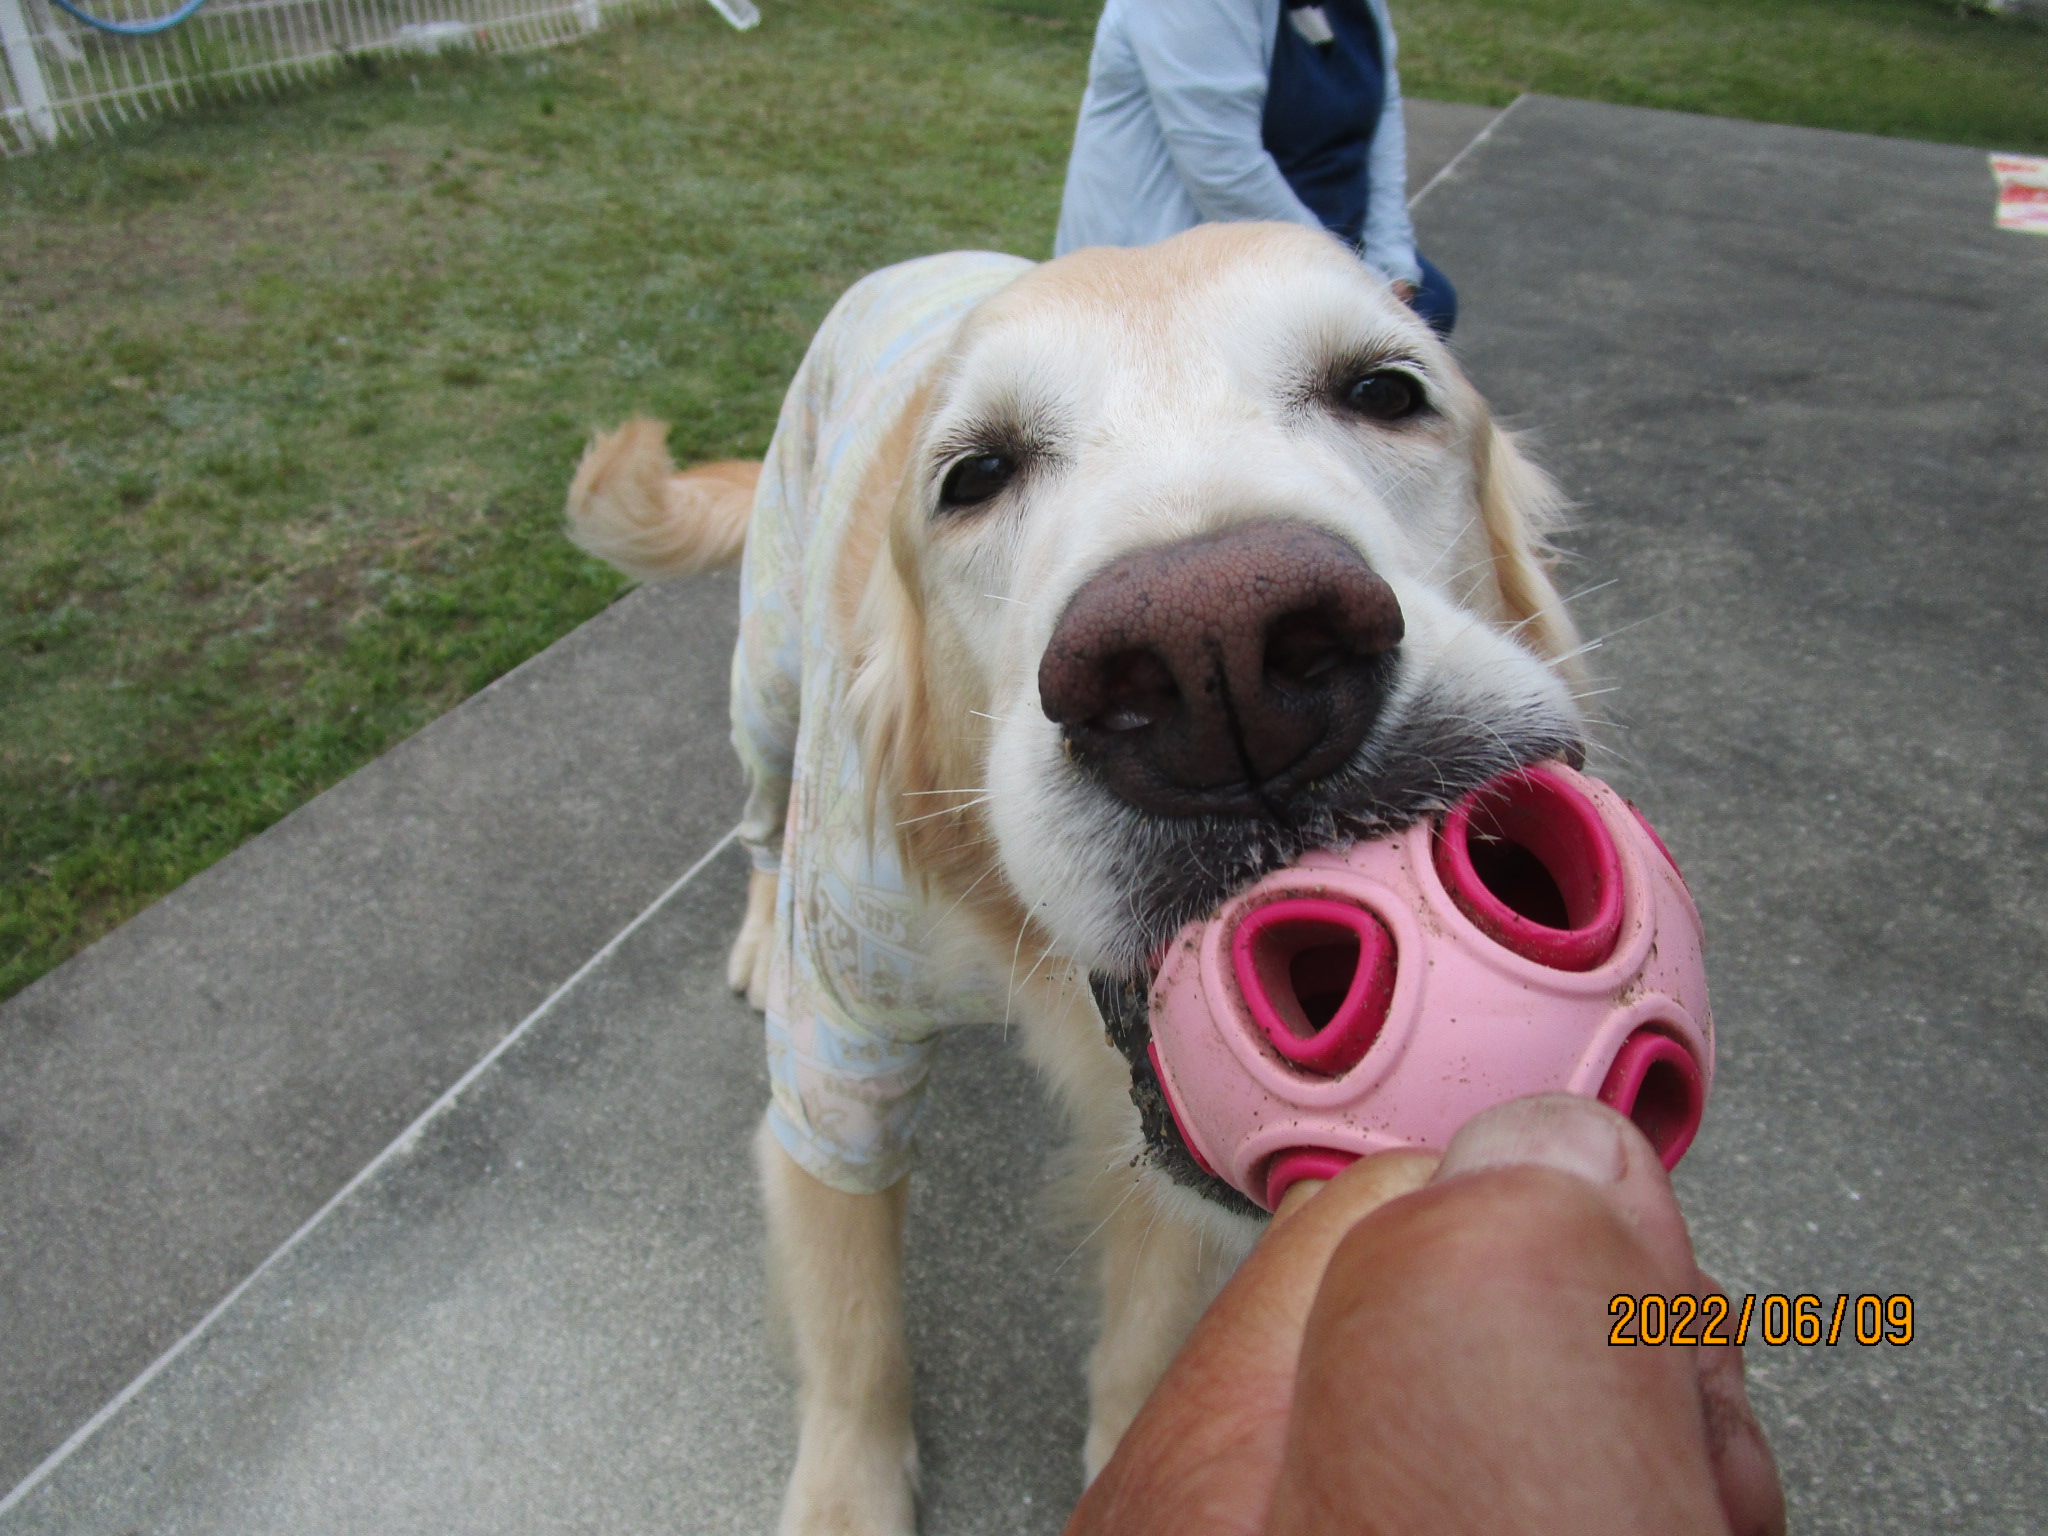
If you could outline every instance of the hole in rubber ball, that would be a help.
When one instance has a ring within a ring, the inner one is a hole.
[[[1691,1082],[1687,1074],[1670,1060],[1659,1060],[1650,1064],[1643,1077],[1634,1101],[1627,1111],[1628,1117],[1644,1134],[1662,1159],[1669,1156],[1675,1147],[1682,1149],[1681,1141],[1689,1141],[1696,1126],[1697,1109]]]
[[[1446,893],[1482,933],[1526,960],[1557,969],[1586,972],[1612,957],[1621,936],[1625,903],[1620,850],[1593,799],[1560,769],[1539,765],[1495,779],[1467,796],[1448,813],[1434,844],[1433,861]]]
[[[1318,942],[1295,953],[1288,965],[1289,982],[1307,1029],[1303,1038],[1320,1031],[1332,1021],[1350,992],[1359,964],[1359,944],[1355,936],[1344,932],[1327,942]],[[1292,1029],[1293,1020],[1281,1015]]]
[[[1289,897],[1247,913],[1231,937],[1232,963],[1250,1018],[1246,1020],[1287,1064],[1304,1071],[1329,1077],[1350,1071],[1369,1051],[1389,1012],[1397,970],[1394,939],[1383,923],[1367,909],[1326,899]]]
[[[1508,909],[1527,920],[1548,928],[1563,930],[1573,927],[1564,894],[1545,863],[1526,846],[1503,837],[1474,836],[1468,846],[1473,868],[1482,884]]]
[[[1651,1144],[1666,1169],[1673,1168],[1690,1145],[1698,1129],[1704,1108],[1705,1084],[1691,1054],[1679,1042],[1654,1027],[1644,1027],[1632,1034],[1617,1054],[1597,1097],[1633,1122]]]

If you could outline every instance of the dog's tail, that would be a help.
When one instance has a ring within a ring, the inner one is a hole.
[[[637,417],[614,432],[597,434],[586,451],[570,486],[567,511],[569,536],[579,547],[638,579],[654,580],[713,568],[734,561],[742,550],[761,465],[752,461],[718,461],[678,473],[666,447],[666,424]]]

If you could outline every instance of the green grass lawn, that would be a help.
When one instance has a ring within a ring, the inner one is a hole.
[[[1951,0],[1392,0],[1401,34],[1403,88],[1413,94],[1503,104],[1525,89],[1627,104],[2037,152],[2048,149],[2048,27],[1976,14]]]
[[[613,600],[621,584],[557,537],[561,492],[588,427],[643,408],[673,420],[678,458],[759,454],[808,333],[847,281],[887,261],[962,245],[1045,253],[1094,11],[1088,0],[769,0],[762,28],[741,36],[698,7],[611,29],[570,50],[506,60],[441,60],[343,76],[285,100],[232,105],[0,166],[0,996],[4,996]],[[1963,17],[1929,0],[1412,0],[1399,10],[1411,93],[1498,102],[1522,89],[2033,150],[2048,148],[2048,31]]]

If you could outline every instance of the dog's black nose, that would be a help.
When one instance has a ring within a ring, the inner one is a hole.
[[[1393,673],[1404,622],[1394,591],[1348,543],[1328,532],[1297,522],[1264,521],[1125,556],[1090,578],[1067,604],[1042,657],[1038,680],[1044,713],[1063,727],[1076,757],[1128,803],[1156,814],[1276,814],[1295,791],[1347,763],[1378,715]]]

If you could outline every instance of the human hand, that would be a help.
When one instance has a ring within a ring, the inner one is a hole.
[[[1424,1154],[1393,1153],[1363,1160],[1310,1199],[1295,1197],[1209,1310],[1075,1513],[1067,1536],[1318,1536],[1339,1532],[1460,1533],[1782,1533],[1785,1513],[1774,1464],[1744,1395],[1740,1354],[1734,1346],[1613,1348],[1606,1343],[1612,1294],[1717,1290],[1697,1266],[1668,1179],[1647,1141],[1623,1118],[1588,1099],[1556,1094],[1504,1104],[1477,1117],[1454,1138],[1440,1165]]]
[[[1405,304],[1411,304],[1419,291],[1416,284],[1405,280],[1394,280],[1390,286],[1395,297]]]

